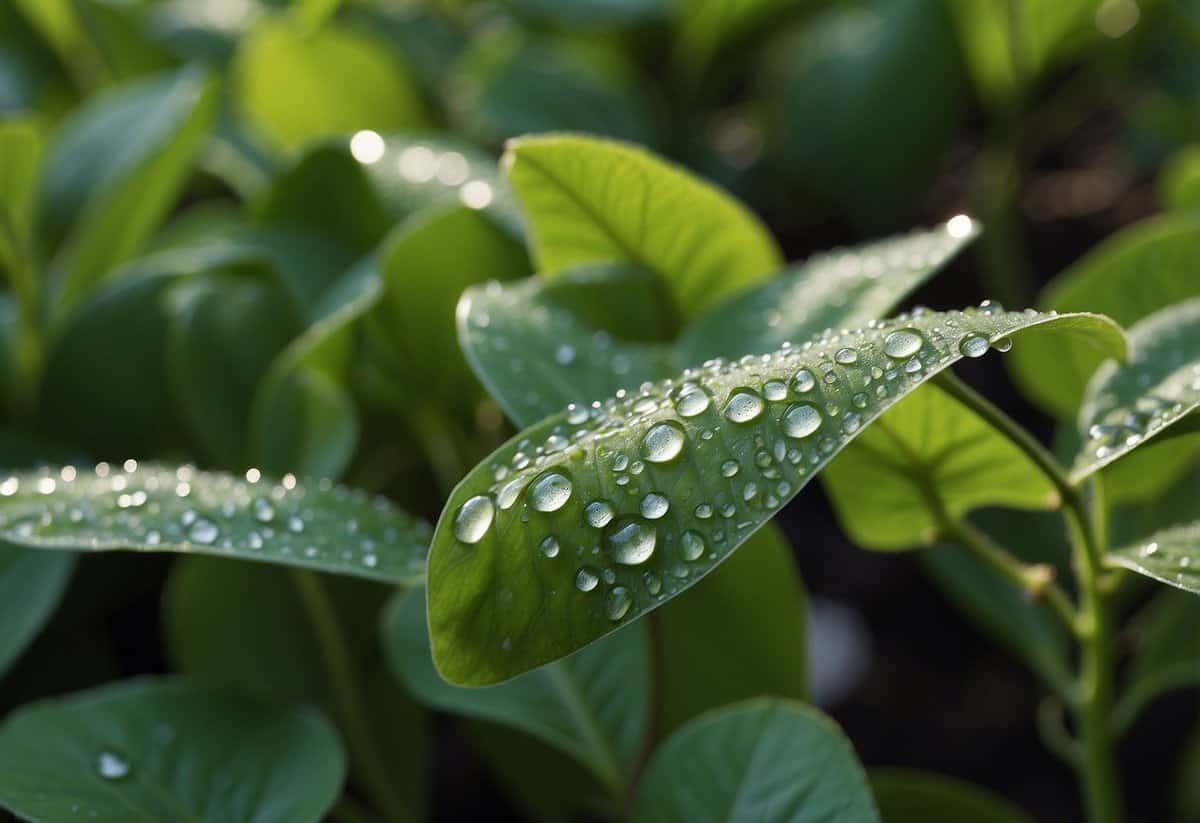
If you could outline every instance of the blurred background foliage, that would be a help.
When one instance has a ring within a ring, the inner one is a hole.
[[[763,217],[790,259],[970,211],[988,228],[977,244],[918,300],[943,308],[994,297],[1007,304],[1102,310],[1130,322],[1155,307],[1137,305],[1137,280],[1163,261],[1200,261],[1200,3],[1184,0],[170,0],[0,0],[0,265],[8,284],[0,294],[0,459],[12,468],[43,460],[155,458],[219,468],[337,476],[435,518],[452,483],[513,431],[467,367],[454,333],[455,303],[469,284],[531,274],[522,219],[495,161],[505,139],[530,132],[576,130],[643,144],[729,189]],[[811,626],[816,694],[848,730],[866,762],[935,769],[992,786],[1053,821],[1078,815],[1065,769],[1039,748],[1031,723],[1039,687],[998,649],[958,622],[911,556],[868,557],[847,545],[815,488],[781,518],[815,603]],[[87,557],[54,621],[0,685],[0,707],[130,674],[171,668],[220,679],[232,656],[273,661],[265,681],[239,686],[319,702],[326,699],[305,638],[282,638],[288,619],[246,633],[237,609],[278,600],[278,615],[299,608],[279,569],[230,568],[217,561]],[[383,597],[366,584],[336,584],[333,594],[362,643],[362,672],[409,746],[393,755],[417,787],[430,762],[436,818],[454,820],[506,808],[550,820],[570,815],[568,798],[530,798],[527,774],[502,753],[540,745],[479,721],[440,724],[430,741],[420,731],[428,721],[383,673],[370,632]],[[1184,746],[1192,702],[1183,697],[1147,714],[1126,748],[1131,804],[1145,819],[1200,818],[1193,782],[1178,803],[1137,778]],[[1048,435],[1050,418],[1019,401],[993,363],[974,376],[1022,420]],[[1071,288],[1095,269],[1116,280],[1110,306],[1072,303]],[[50,591],[67,585],[63,558],[45,557],[40,573]],[[1035,398],[1047,412],[1070,408],[1069,385]],[[586,780],[568,768],[564,795],[587,796]],[[1045,528],[1012,520],[1006,527],[1036,543]],[[1084,257],[1059,286],[1037,297],[1049,277]],[[963,571],[930,562],[935,580]],[[169,574],[164,616],[156,597]]]

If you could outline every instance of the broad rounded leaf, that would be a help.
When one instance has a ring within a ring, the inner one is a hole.
[[[0,805],[26,819],[52,821],[84,819],[105,823],[126,823],[131,820],[254,821],[258,823],[296,823],[321,820],[339,794],[345,771],[344,756],[333,728],[314,710],[288,707],[182,681],[142,679],[125,682],[20,708],[0,728]]]
[[[754,700],[705,714],[677,731],[660,746],[649,763],[638,791],[631,817],[632,823],[681,823],[717,819],[737,823],[822,823],[835,820],[839,823],[879,823],[879,818],[863,771],[848,740],[831,720],[808,706],[779,700]]]
[[[1108,556],[1110,564],[1124,567],[1162,582],[1200,595],[1200,520],[1192,523],[1169,527],[1133,544],[1110,552]]]
[[[926,543],[939,531],[938,507],[954,518],[988,505],[1027,509],[1057,508],[1061,501],[1055,487],[1038,466],[1013,442],[935,383],[924,386],[905,402],[888,411],[878,422],[845,448],[822,475],[842,527],[860,545],[871,549],[904,550]]]
[[[71,551],[165,551],[207,554],[296,566],[393,582],[420,580],[429,527],[382,499],[324,481],[307,488],[288,475],[278,484],[257,477],[245,481],[222,473],[198,471],[189,466],[172,469],[128,461],[124,468],[99,463],[94,469],[67,467],[12,474],[0,482],[0,541],[14,546]]]
[[[1200,408],[1200,297],[1159,311],[1128,330],[1131,347],[1129,362],[1123,364],[1109,363],[1100,368],[1089,385],[1079,416],[1079,427],[1085,441],[1072,466],[1072,480],[1080,480],[1165,432],[1195,431],[1199,418],[1192,413]],[[1190,417],[1182,426],[1171,427]],[[1195,454],[1194,444],[1188,454]]]
[[[1195,277],[1194,262],[1200,255],[1200,216],[1188,214],[1159,217],[1139,222],[1111,236],[1051,282],[1039,300],[1042,310],[1098,312],[1106,315],[1127,327],[1160,309],[1200,295],[1200,278]],[[1007,359],[1015,380],[1026,395],[1061,420],[1075,420],[1090,377],[1105,359],[1099,353],[1070,341],[1032,341]]]
[[[461,688],[446,683],[433,667],[427,631],[424,589],[414,589],[397,597],[385,618],[385,646],[393,671],[416,697],[429,706],[502,724],[528,733],[564,751],[589,767],[608,788],[619,794],[629,778],[648,726],[651,694],[649,641],[643,627],[633,627],[566,658],[502,684],[480,689]]]
[[[885,823],[1023,823],[1032,823],[1032,817],[1001,797],[981,787],[934,773],[898,768],[881,768],[868,771],[871,788]]]
[[[739,288],[764,280],[781,265],[780,252],[761,222],[737,201],[677,166],[631,145],[581,136],[561,135],[511,140],[504,161],[529,223],[531,247],[537,268],[550,274],[579,265],[621,261],[641,266],[663,277],[680,316],[686,317]]]
[[[64,592],[76,559],[70,554],[54,555],[18,548],[0,546],[0,623],[4,628],[0,635],[0,677],[13,664],[53,613]]]
[[[774,351],[787,341],[802,341],[828,328],[854,328],[886,315],[906,296],[931,277],[980,234],[979,223],[962,214],[932,230],[911,232],[858,246],[821,253],[784,271],[780,276],[719,302],[694,319],[680,337],[681,361],[696,365],[711,357],[730,357]]]
[[[522,432],[472,471],[452,493],[440,519],[429,561],[429,610],[434,657],[442,674],[455,683],[479,685],[500,681],[567,654],[635,618],[698,581],[764,523],[868,423],[923,382],[973,350],[1017,332],[1081,335],[1114,357],[1124,357],[1124,334],[1106,318],[1084,314],[1055,316],[990,308],[944,313],[920,312],[732,363],[715,361],[632,395],[560,413]]]

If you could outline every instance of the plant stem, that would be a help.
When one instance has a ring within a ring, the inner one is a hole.
[[[650,669],[649,674],[650,688],[648,716],[641,747],[631,768],[626,787],[625,800],[626,818],[631,814],[640,780],[658,741],[661,723],[664,672],[661,615],[657,609],[648,614],[647,623],[650,645]]]
[[[307,570],[289,569],[294,584],[307,612],[323,657],[340,725],[346,737],[352,762],[361,776],[365,789],[376,807],[391,821],[405,821],[411,818],[406,802],[395,792],[395,781],[378,748],[362,703],[362,695],[347,644],[332,604],[318,575]]]

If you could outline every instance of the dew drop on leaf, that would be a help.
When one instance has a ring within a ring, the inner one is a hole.
[[[557,557],[560,551],[560,544],[557,538],[553,535],[549,535],[540,542],[539,546],[539,550],[544,557],[551,558]]]
[[[694,530],[687,530],[682,534],[681,541],[681,550],[683,558],[687,561],[693,562],[701,558],[706,548],[706,544],[702,535],[698,532]]]
[[[1001,337],[992,344],[993,348],[1002,353],[1005,353],[1011,350],[1013,345],[1011,338],[1007,337]]]
[[[492,524],[495,508],[491,499],[483,495],[477,495],[470,498],[462,504],[455,516],[454,523],[454,533],[456,538],[463,543],[471,544],[478,543],[486,534]]]
[[[602,499],[593,501],[586,506],[584,512],[585,522],[594,528],[602,528],[607,525],[612,519],[614,515],[613,505],[606,500]]]
[[[746,423],[755,419],[762,413],[764,406],[762,398],[755,392],[749,389],[742,388],[734,391],[727,402],[724,412],[726,418],[735,423]]]
[[[812,373],[807,369],[799,369],[793,378],[793,384],[797,391],[801,393],[806,393],[812,390],[816,386],[816,381]]]
[[[820,411],[814,406],[807,403],[790,405],[781,418],[781,426],[785,434],[789,437],[800,439],[810,436],[821,426],[822,420]]]
[[[688,418],[695,417],[707,410],[710,404],[707,394],[698,387],[690,387],[682,392],[676,402],[676,410],[681,417]]]
[[[577,572],[575,578],[575,585],[578,590],[582,592],[589,592],[595,589],[599,583],[599,575],[591,568],[586,566],[580,568]]]
[[[190,542],[202,545],[210,545],[216,541],[219,535],[218,527],[212,522],[203,517],[199,517],[192,522],[188,528],[187,537]]]
[[[554,512],[563,507],[571,497],[572,489],[571,480],[561,472],[549,472],[538,477],[530,486],[529,501],[533,508],[542,512]]]
[[[670,506],[668,498],[663,494],[656,492],[650,492],[643,497],[640,504],[640,511],[643,516],[648,519],[659,519],[666,515]]]
[[[608,593],[605,604],[606,613],[611,620],[616,621],[621,620],[628,612],[632,604],[632,596],[629,590],[623,586],[614,586]]]
[[[102,752],[97,756],[96,767],[97,771],[101,777],[107,780],[121,780],[128,776],[131,770],[129,762],[121,756],[107,750]]]
[[[848,347],[844,347],[837,351],[834,358],[836,362],[842,365],[852,365],[858,361],[858,354],[855,349]]]
[[[647,431],[642,441],[642,453],[645,459],[653,463],[665,463],[674,459],[681,453],[685,440],[685,435],[680,425],[672,421],[665,421],[654,425]]]
[[[986,354],[990,346],[989,341],[983,335],[972,334],[963,339],[959,347],[961,354],[966,357],[973,358],[978,358]]]
[[[910,329],[902,329],[890,333],[884,340],[884,351],[887,356],[897,360],[909,358],[919,351],[924,342],[922,337],[917,331]]]
[[[638,518],[627,517],[619,520],[611,527],[606,539],[609,554],[614,561],[626,565],[636,565],[646,562],[654,553],[657,537],[657,533],[655,527]]]

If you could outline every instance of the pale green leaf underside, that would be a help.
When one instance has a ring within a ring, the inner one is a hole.
[[[88,820],[100,823],[148,823],[152,821],[299,823],[320,821],[339,794],[345,773],[345,757],[333,727],[318,713],[310,708],[289,707],[179,680],[140,679],[118,683],[61,699],[33,703],[14,712],[0,728],[0,805],[24,819],[44,821]]]
[[[680,315],[686,317],[739,288],[767,279],[782,263],[778,247],[761,222],[736,200],[674,165],[630,144],[575,135],[555,135],[516,139],[510,143],[503,161],[527,218],[532,252],[538,268],[550,274],[576,266],[617,261],[639,265],[660,275],[667,284]]]
[[[650,677],[648,636],[641,625],[615,634],[568,657],[525,674],[506,683],[479,689],[467,689],[448,684],[437,674],[431,658],[426,623],[425,590],[414,589],[397,597],[384,618],[384,645],[393,670],[419,702],[435,708],[494,722],[528,733],[574,757],[591,769],[609,789],[618,794],[623,790],[641,746],[649,716]]]
[[[1111,564],[1124,567],[1167,584],[1200,595],[1200,520],[1166,529],[1132,545],[1110,552],[1107,558]]]
[[[1084,441],[1074,461],[1072,479],[1078,481],[1134,450],[1187,418],[1200,407],[1200,297],[1157,312],[1129,329],[1130,357],[1126,364],[1107,363],[1098,370],[1089,386],[1079,417],[1079,429]],[[1175,426],[1174,433],[1195,429],[1193,416],[1184,426]]]
[[[76,551],[134,550],[207,554],[288,565],[391,582],[416,582],[422,578],[429,527],[381,498],[322,481],[307,487],[288,475],[278,484],[263,478],[254,483],[222,473],[197,471],[191,467],[167,468],[153,464],[140,466],[130,463],[131,471],[101,463],[93,469],[68,467],[13,474],[0,481],[0,543],[27,548]]]
[[[716,819],[737,823],[827,823],[876,823],[880,820],[863,771],[848,740],[833,722],[808,706],[787,701],[762,699],[740,703],[705,714],[677,731],[660,746],[649,763],[635,801],[631,818],[634,823],[686,823]]]
[[[478,685],[500,681],[565,655],[633,619],[698,581],[774,514],[862,428],[921,383],[960,359],[965,343],[988,342],[1029,329],[1088,338],[1112,357],[1124,357],[1124,334],[1106,318],[1083,314],[1055,316],[990,308],[946,313],[921,312],[733,363],[716,361],[625,397],[562,413],[527,429],[474,469],[452,493],[437,528],[430,558],[430,619],[434,656],[441,673],[453,682]]]
[[[934,229],[895,236],[858,247],[822,253],[784,271],[781,275],[721,301],[686,325],[677,343],[632,338],[598,326],[563,298],[561,292],[591,293],[592,303],[625,299],[605,316],[627,320],[640,312],[660,313],[653,283],[630,268],[602,267],[576,268],[548,278],[539,276],[509,285],[494,283],[468,290],[458,306],[459,340],[473,369],[517,425],[529,425],[574,403],[583,405],[615,395],[621,389],[634,390],[644,382],[662,380],[712,357],[772,352],[788,341],[801,341],[830,328],[858,327],[889,313],[901,299],[932,276],[978,234],[978,224],[963,216]],[[666,332],[660,316],[653,330]],[[634,318],[643,327],[650,325],[641,318]]]

